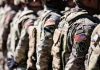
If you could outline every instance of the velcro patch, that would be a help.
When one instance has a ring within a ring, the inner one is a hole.
[[[87,39],[85,34],[79,34],[74,36],[74,41],[78,43],[83,41]]]

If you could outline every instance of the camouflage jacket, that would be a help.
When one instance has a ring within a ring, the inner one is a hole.
[[[95,29],[94,29],[92,34],[91,37],[91,41],[90,46],[88,51],[87,58],[85,62],[86,66],[85,64],[86,67],[86,70],[100,70],[100,62],[99,64],[100,58],[100,42],[99,44],[100,38],[100,24],[98,24]]]
[[[14,18],[10,26],[11,26],[10,34],[9,34],[8,48],[9,48],[8,55],[11,58],[11,54],[12,56],[15,56],[15,60],[16,60],[16,62],[19,62],[19,61],[17,61],[16,57],[17,58],[17,57],[19,54],[18,54],[19,53],[19,49],[18,49],[22,44],[20,44],[20,38],[22,38],[21,34],[23,33],[23,36],[25,33],[24,33],[24,30],[23,30],[24,24],[29,20],[31,20],[31,22],[34,21],[37,18],[33,15],[33,11],[32,10],[24,9],[23,11],[19,10],[19,11]],[[21,39],[21,40],[23,40]],[[26,45],[27,46],[27,45]],[[18,53],[17,52],[18,52]],[[23,57],[22,58],[23,58]],[[18,59],[19,59],[19,58]]]

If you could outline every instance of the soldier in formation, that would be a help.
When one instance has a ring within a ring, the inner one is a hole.
[[[0,0],[0,50],[0,70],[100,70],[100,54],[99,37],[100,25],[97,23],[100,23],[100,17],[99,19],[100,9],[100,1],[98,0]]]
[[[29,45],[29,42],[27,30],[28,26],[32,26],[37,17],[38,17],[37,12],[37,11],[41,9],[42,7],[40,8],[41,5],[39,3],[39,7],[37,4],[36,7],[32,4],[36,4],[35,3],[34,1],[26,0],[28,1],[22,0],[19,2],[21,3],[21,7],[19,11],[14,18],[14,19],[11,24],[12,28],[11,26],[11,30],[10,34],[11,38],[10,38],[11,40],[10,45],[9,45],[11,50],[10,51],[9,53],[10,57],[8,64],[9,68],[11,69],[26,70],[27,56],[28,49]]]
[[[63,20],[59,23],[58,27],[55,31],[54,36],[54,43],[52,48],[53,60],[53,65],[54,65],[53,69],[58,70],[62,70],[61,67],[63,67],[63,70],[85,70],[85,66],[84,63],[86,55],[87,54],[90,43],[90,37],[93,30],[95,26],[99,23],[99,19],[96,17],[94,17],[94,14],[98,14],[99,10],[98,0],[94,2],[94,1],[90,0],[92,1],[84,0],[73,0],[74,4],[76,4],[75,8],[71,8],[71,10],[66,12],[63,18]],[[88,3],[89,1],[90,5],[88,5]],[[97,6],[98,5],[98,8]]]
[[[100,70],[100,25],[99,23],[93,31],[92,35],[91,36],[91,40],[89,50],[87,56],[87,58],[85,62],[86,68],[86,70]]]
[[[88,51],[89,46],[90,44],[91,34],[95,26],[99,23],[99,19],[98,18],[94,16],[94,14],[98,14],[100,10],[99,8],[100,6],[98,3],[99,2],[98,0],[92,1],[94,0],[88,1],[90,0],[75,0],[76,6],[74,10],[75,11],[68,16],[70,16],[69,18],[67,17],[68,22],[69,22],[69,26],[67,34],[67,39],[68,43],[67,43],[68,45],[66,46],[71,48],[71,52],[69,58],[67,59],[69,59],[67,63],[66,62],[65,70],[85,70],[85,66],[84,63],[86,55]],[[72,18],[71,14],[74,15],[75,13],[75,17],[70,20],[70,21],[68,20],[71,16]],[[90,4],[87,3],[89,2]]]
[[[60,6],[62,6],[62,1],[54,0],[47,0],[45,1],[46,11],[44,8],[44,13],[46,14],[42,15],[43,16],[39,18],[43,19],[38,22],[38,26],[36,27],[38,27],[37,34],[37,44],[36,48],[37,60],[36,64],[37,70],[51,70],[52,68],[52,61],[51,50],[53,43],[53,37],[54,31],[60,21],[60,19],[61,15],[59,9],[60,11]],[[36,22],[37,24],[38,19]]]
[[[1,50],[3,58],[3,59],[2,63],[3,62],[2,66],[3,64],[3,69],[7,70],[8,69],[4,69],[8,66],[5,67],[7,58],[7,42],[8,36],[10,29],[10,23],[12,20],[16,12],[15,8],[13,7],[15,7],[14,2],[14,0],[0,0],[3,1],[1,4],[3,3],[3,5],[1,5],[1,9],[2,7],[0,15],[1,14],[0,16],[1,18],[0,21],[1,19],[0,26],[0,31],[1,29],[0,36],[0,46],[2,50]],[[1,69],[2,69],[2,68],[1,67]]]

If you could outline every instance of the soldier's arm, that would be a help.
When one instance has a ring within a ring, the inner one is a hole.
[[[21,37],[20,38],[17,46],[15,52],[14,57],[16,58],[14,58],[17,63],[20,63],[24,58],[25,60],[26,56],[27,52],[26,52],[28,49],[28,35],[25,29],[22,29],[21,33]]]
[[[29,41],[29,47],[28,54],[27,65],[27,69],[32,68],[34,69],[35,68],[35,64],[36,60],[34,56],[36,51],[36,28],[33,26],[29,26],[31,27],[28,27]]]
[[[44,27],[53,26],[51,25],[57,26],[60,21],[60,18],[61,16],[57,14],[52,12],[50,18],[49,16],[44,25]]]
[[[57,14],[48,13],[50,14],[49,18],[48,16],[47,19],[44,23],[44,30],[42,32],[44,33],[44,37],[42,33],[41,38],[40,46],[39,44],[37,47],[37,53],[39,57],[38,56],[37,63],[37,67],[40,69],[48,69],[49,66],[51,69],[51,65],[50,67],[51,63],[51,48],[53,44],[53,37],[54,31],[56,27],[60,20],[60,16]],[[48,64],[49,63],[50,61],[50,64]]]
[[[74,23],[78,23],[76,24],[80,23],[79,24],[76,28],[76,30],[72,37],[73,43],[72,47],[72,51],[70,55],[69,60],[66,65],[66,70],[68,69],[69,70],[70,69],[71,70],[75,69],[73,70],[84,70],[85,67],[84,66],[85,57],[88,51],[88,50],[90,43],[90,39],[92,31],[94,28],[96,24],[91,21],[88,19],[84,19],[80,20]]]
[[[18,63],[22,62],[21,61],[26,59],[29,46],[29,36],[27,30],[28,27],[33,24],[32,21],[33,20],[27,20],[24,24],[22,30],[21,31],[21,35],[18,42],[15,52],[15,56],[14,54],[15,58],[15,61]]]
[[[91,34],[91,39],[90,48],[89,46],[88,55],[87,53],[88,57],[85,62],[86,66],[86,70],[91,70],[95,69],[96,70],[100,69],[99,65],[98,67],[98,63],[99,61],[98,60],[100,56],[100,41],[99,43],[100,39],[100,24],[97,26],[96,27],[93,31],[92,36]]]

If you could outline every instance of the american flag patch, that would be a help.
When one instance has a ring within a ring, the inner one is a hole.
[[[85,34],[79,34],[74,36],[74,41],[78,43],[83,41],[87,39]]]

